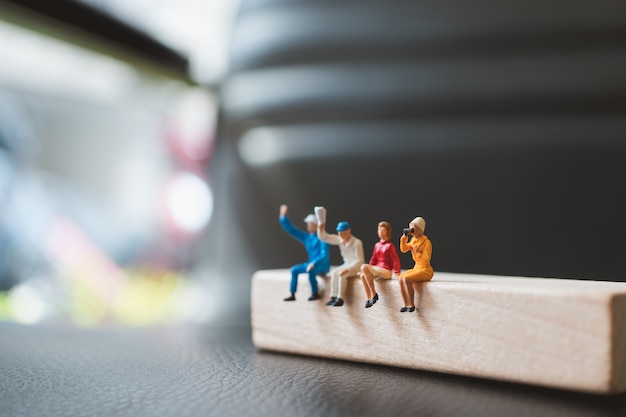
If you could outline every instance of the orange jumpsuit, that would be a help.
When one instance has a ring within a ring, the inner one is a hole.
[[[432,251],[432,244],[425,234],[418,238],[413,238],[409,243],[407,235],[402,235],[400,241],[400,250],[403,254],[410,250],[412,257],[415,262],[415,266],[411,269],[401,274],[400,277],[404,277],[412,281],[429,281],[433,276],[434,272],[430,262]]]

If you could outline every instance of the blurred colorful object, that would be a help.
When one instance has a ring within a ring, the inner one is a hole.
[[[0,36],[6,41],[0,52],[6,65],[0,66],[0,318],[26,324],[71,322],[84,326],[127,324],[141,326],[166,323],[203,321],[212,315],[210,308],[205,305],[194,268],[199,252],[194,248],[210,220],[213,208],[213,196],[207,171],[214,141],[217,101],[210,90],[151,74],[124,62],[23,27],[4,22],[0,13]],[[47,62],[43,74],[39,62]]]
[[[0,320],[28,324],[70,321],[78,326],[89,327],[107,324],[138,326],[149,326],[167,324],[203,322],[208,315],[203,305],[203,300],[196,295],[202,290],[191,283],[180,272],[152,270],[147,268],[125,271],[129,278],[118,290],[116,297],[108,304],[104,302],[83,282],[68,278],[63,289],[68,298],[61,303],[52,303],[37,286],[29,282],[18,285],[6,292],[0,292]]]

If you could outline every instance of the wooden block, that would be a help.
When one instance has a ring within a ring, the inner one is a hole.
[[[281,299],[289,295],[289,270],[265,270],[254,273],[252,285],[252,327],[254,344],[261,349],[449,373],[606,394],[626,391],[626,283],[532,278],[501,277],[437,272],[431,282],[421,284],[416,296],[418,311],[413,313],[400,313],[402,301],[397,280],[375,282],[380,299],[372,308],[364,309],[365,293],[359,278],[350,279],[345,297],[347,303],[341,307],[324,306],[328,296],[328,280],[318,279],[323,299],[309,302],[310,288],[306,274],[301,275],[295,302],[285,302]]]

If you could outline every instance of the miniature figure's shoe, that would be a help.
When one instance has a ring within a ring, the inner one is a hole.
[[[293,292],[290,297],[284,298],[284,301],[294,301],[296,300],[295,295]]]
[[[365,303],[365,308],[369,308],[373,306],[373,304],[371,300],[369,298]]]
[[[336,307],[342,306],[344,305],[344,301],[340,298],[337,298],[335,302],[332,305]]]
[[[377,302],[379,298],[377,292],[371,300],[372,301],[372,305],[376,303]]]
[[[415,311],[415,306],[411,306],[413,307],[404,307],[400,309],[400,312],[411,312]]]
[[[324,305],[330,306],[334,305],[335,301],[336,303],[337,297],[331,297],[330,300]]]
[[[409,312],[413,312],[417,309],[416,308],[415,306],[411,307],[410,307],[408,311]]]
[[[308,301],[311,301],[316,300],[321,298],[319,294],[320,293],[315,293],[311,295],[308,299]]]

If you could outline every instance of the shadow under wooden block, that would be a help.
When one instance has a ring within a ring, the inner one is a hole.
[[[530,278],[502,277],[438,272],[430,282],[420,284],[416,296],[417,312],[401,314],[402,301],[397,280],[378,280],[376,285],[380,300],[371,308],[364,308],[365,293],[359,278],[349,279],[343,307],[324,306],[328,296],[328,281],[323,279],[318,280],[322,299],[309,302],[310,288],[306,274],[301,275],[296,301],[284,303],[283,298],[288,295],[290,272],[286,270],[259,270],[252,278],[252,327],[254,344],[261,349],[434,371],[606,394],[626,391],[626,283]]]

